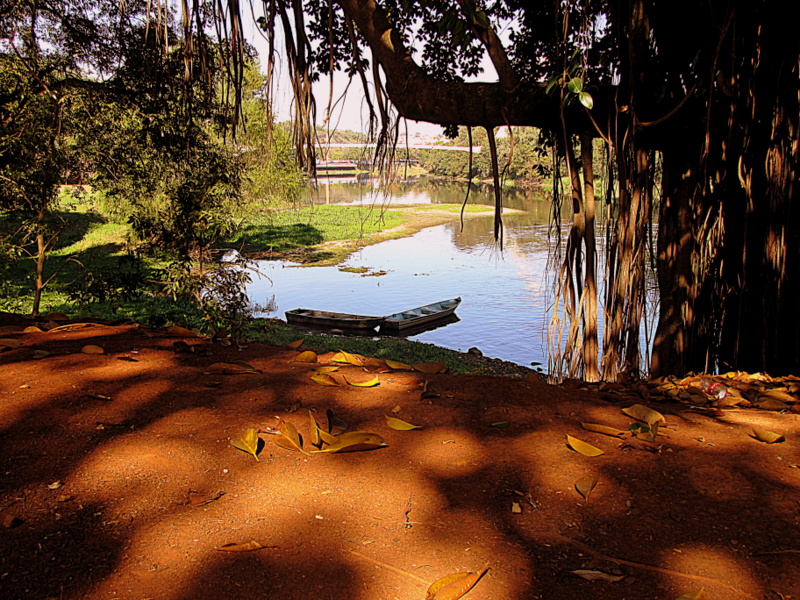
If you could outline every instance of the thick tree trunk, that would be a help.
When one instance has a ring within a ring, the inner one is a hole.
[[[663,151],[662,195],[659,216],[657,246],[657,271],[659,291],[659,320],[653,345],[650,375],[660,376],[670,373],[683,374],[690,370],[705,370],[705,353],[699,340],[695,340],[694,329],[698,289],[697,276],[692,267],[697,241],[694,234],[694,217],[693,202],[702,186],[699,180],[699,163],[690,159],[699,157],[700,145],[677,144]]]

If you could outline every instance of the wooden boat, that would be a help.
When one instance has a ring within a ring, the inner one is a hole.
[[[383,323],[385,317],[377,317],[333,312],[299,308],[285,312],[287,323],[329,329],[335,328],[349,330],[369,331],[374,329]]]
[[[402,333],[409,330],[422,328],[451,317],[461,301],[460,297],[422,306],[385,317],[381,325],[381,333],[395,334]]]

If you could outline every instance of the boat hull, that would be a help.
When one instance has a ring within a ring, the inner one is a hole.
[[[288,323],[292,324],[331,329],[336,328],[341,329],[366,331],[375,329],[383,323],[385,317],[376,317],[307,309],[302,309],[287,310],[285,314]]]
[[[381,333],[388,334],[401,334],[409,331],[423,329],[452,317],[461,302],[460,297],[430,304],[387,316],[381,325]]]

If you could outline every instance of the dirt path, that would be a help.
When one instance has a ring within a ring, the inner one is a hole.
[[[554,387],[537,380],[437,374],[346,364],[330,374],[341,386],[323,386],[309,378],[322,365],[332,365],[332,355],[320,355],[316,364],[295,362],[300,350],[253,345],[241,351],[194,337],[176,338],[130,325],[73,327],[49,332],[0,334],[12,347],[0,355],[0,599],[275,599],[422,600],[429,585],[444,575],[490,567],[466,598],[491,600],[603,598],[669,600],[705,588],[707,598],[718,600],[800,598],[800,414],[755,409],[699,410],[685,404],[638,401],[660,411],[666,420],[652,449],[622,449],[623,439],[584,430],[582,421],[627,429],[633,420],[620,411],[638,399],[629,390],[593,392],[570,386]],[[276,437],[265,433],[258,460],[230,444],[252,428],[265,430],[277,424],[276,416],[296,426],[310,451],[309,409],[324,426],[327,410],[354,430],[380,434],[387,446],[357,452],[304,454],[275,445]],[[258,372],[236,375],[206,374],[214,363],[244,361]],[[567,434],[605,451],[595,458],[579,454],[567,444]],[[753,426],[784,434],[785,442],[766,444],[751,437]],[[402,432],[388,426],[387,414],[423,428]],[[254,541],[264,548],[230,553],[219,548]],[[357,383],[378,377],[376,388],[345,385],[343,377]],[[80,352],[88,343],[103,348],[103,355]],[[601,580],[586,581],[574,572],[590,570]],[[587,503],[575,486],[587,490],[598,479]]]

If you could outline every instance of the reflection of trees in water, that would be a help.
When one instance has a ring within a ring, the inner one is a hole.
[[[505,227],[504,240],[504,252],[509,252],[519,256],[534,255],[548,252],[553,242],[548,236],[548,225],[546,219],[537,218],[531,213],[514,213],[504,218]],[[451,232],[454,245],[460,250],[465,251],[487,250],[496,251],[500,257],[499,243],[494,239],[493,228],[493,217],[464,220],[463,231],[460,223],[453,223],[448,225]]]
[[[378,180],[369,178],[356,182],[351,177],[338,180],[334,178],[324,179],[309,182],[304,198],[307,202],[312,198],[315,203],[337,203],[372,202],[376,204],[382,204],[411,202],[421,204],[462,204],[466,196],[467,182],[463,181],[426,177],[418,177],[381,185]],[[547,196],[539,189],[529,189],[510,187],[504,189],[503,198],[504,207],[519,210],[535,212],[543,218],[547,218],[551,209]],[[470,188],[468,203],[472,205],[485,205],[494,206],[494,197],[491,184],[473,183]]]

